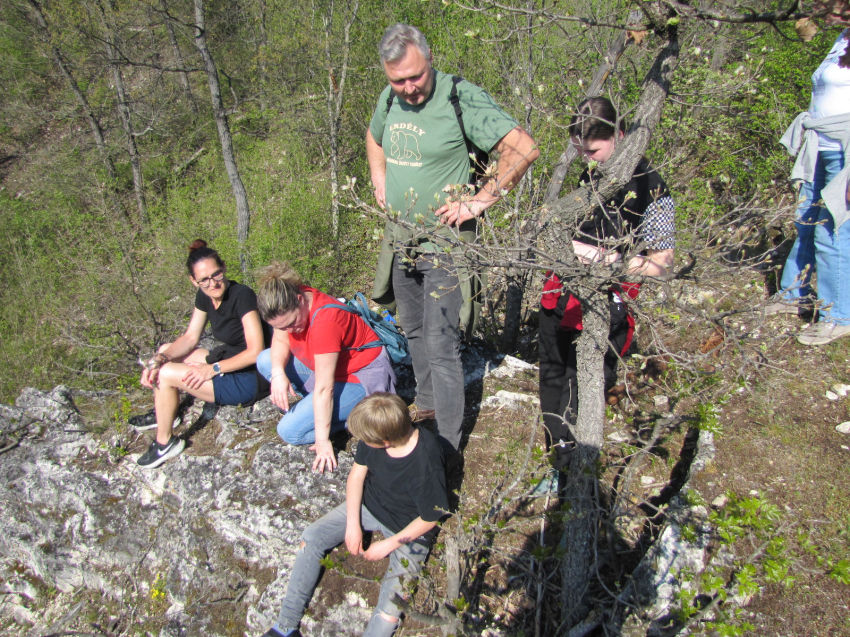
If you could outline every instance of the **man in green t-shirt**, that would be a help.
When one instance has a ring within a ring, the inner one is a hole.
[[[460,309],[464,299],[454,260],[440,245],[440,238],[459,234],[475,239],[476,219],[519,181],[539,153],[531,136],[481,88],[431,68],[432,56],[423,34],[414,27],[398,23],[387,29],[378,48],[389,85],[381,94],[366,135],[367,154],[377,205],[398,215],[399,220],[415,224],[420,232],[396,223],[386,226],[395,249],[416,247],[415,251],[407,250],[405,259],[396,254],[390,282],[402,325],[409,340],[417,388],[414,418],[421,420],[433,418],[450,467],[458,463],[464,405],[464,378],[460,358]],[[470,183],[470,160],[466,138],[479,148],[499,155],[494,172],[472,191],[461,193],[462,185]],[[450,98],[455,85],[462,115],[463,131]],[[376,290],[386,288],[376,281]]]

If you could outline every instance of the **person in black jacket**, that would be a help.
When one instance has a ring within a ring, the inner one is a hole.
[[[642,157],[629,183],[580,222],[572,244],[581,262],[615,262],[622,259],[630,247],[644,241],[647,247],[642,253],[630,257],[628,273],[653,277],[666,275],[674,260],[674,203],[664,181],[646,160]],[[581,305],[569,292],[570,281],[561,281],[555,273],[549,273],[541,303],[539,326],[539,363],[541,408],[544,414],[547,449],[552,451],[553,467],[562,473],[568,466],[576,443],[569,427],[575,423],[578,409],[576,359],[576,344],[581,328]],[[611,158],[619,141],[624,138],[625,124],[609,99],[598,97],[582,101],[569,127],[571,143],[577,146],[589,163],[581,177],[582,184],[590,184],[596,177],[593,169]],[[611,346],[605,357],[606,391],[615,384],[617,360],[630,348],[634,328],[634,322],[623,299],[624,295],[636,298],[639,285],[622,284],[609,291],[611,318],[609,337]]]

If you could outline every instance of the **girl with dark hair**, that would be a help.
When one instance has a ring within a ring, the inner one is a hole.
[[[674,260],[674,204],[665,183],[646,160],[642,157],[629,183],[579,224],[573,243],[577,258],[584,263],[613,263],[622,259],[630,245],[645,241],[648,249],[630,257],[628,273],[653,277],[666,275]],[[569,281],[562,281],[550,271],[544,290],[539,317],[539,363],[541,408],[544,414],[547,449],[554,446],[551,457],[554,468],[563,473],[568,466],[575,443],[570,426],[575,424],[578,409],[576,344],[581,328],[581,304],[569,292]],[[582,101],[569,127],[571,143],[578,147],[586,160],[603,164],[611,158],[625,133],[625,124],[609,99],[598,97]],[[635,323],[622,296],[636,298],[639,285],[623,284],[609,290],[611,321],[609,336],[610,348],[604,360],[606,390],[615,384],[617,361],[630,347]],[[580,177],[581,184],[589,184],[595,177],[589,168]]]
[[[345,428],[349,413],[364,397],[378,391],[395,391],[395,376],[388,357],[376,334],[359,315],[340,309],[338,300],[302,283],[300,276],[286,263],[274,262],[259,272],[258,303],[260,315],[274,330],[271,347],[260,354],[256,364],[260,373],[271,382],[271,401],[285,412],[278,425],[278,433],[283,440],[294,445],[310,445],[317,455],[312,467],[314,471],[331,471],[338,465],[329,436]],[[296,405],[290,405],[290,397],[303,397]]]
[[[226,279],[226,266],[216,251],[208,247],[205,241],[198,239],[189,246],[189,256],[186,263],[191,283],[197,290],[193,315],[185,332],[175,341],[161,346],[157,354],[147,362],[141,376],[141,384],[154,390],[155,412],[130,419],[130,424],[140,430],[157,428],[157,435],[146,453],[139,458],[138,464],[145,468],[153,468],[184,451],[185,441],[171,433],[179,407],[179,392],[184,391],[199,399],[219,405],[246,405],[268,395],[268,383],[257,374],[255,363],[258,355],[270,341],[270,328],[262,323],[258,312],[256,294],[247,286]],[[197,347],[208,320],[213,334],[222,344],[211,351]]]

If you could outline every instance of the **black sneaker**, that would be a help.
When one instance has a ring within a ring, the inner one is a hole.
[[[162,445],[155,440],[151,444],[148,450],[138,459],[137,463],[140,467],[147,468],[155,468],[162,464],[167,460],[177,456],[184,450],[185,444],[184,440],[173,435],[166,445]]]
[[[143,431],[157,428],[156,414],[154,409],[151,409],[150,411],[144,414],[131,417],[128,420],[128,424],[137,431]],[[182,423],[182,416],[178,413],[172,425],[174,429]]]

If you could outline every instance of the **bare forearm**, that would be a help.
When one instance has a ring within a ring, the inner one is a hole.
[[[356,522],[359,526],[360,518],[360,512],[362,501],[365,479],[367,471],[366,467],[361,465],[355,464],[350,471],[346,484],[346,503],[347,519],[349,524]]]
[[[196,349],[199,339],[188,333],[185,333],[177,339],[162,353],[170,360],[180,359],[186,356]]]
[[[316,442],[325,442],[329,440],[331,427],[331,423],[333,408],[333,386],[329,387],[316,387],[313,398],[315,423],[315,436]]]
[[[533,140],[524,129],[518,127],[510,131],[496,146],[494,150],[499,154],[496,169],[496,174],[486,182],[470,201],[463,204],[473,216],[480,216],[484,211],[502,198],[504,194],[512,190],[519,182],[532,164],[539,157],[539,152]]]
[[[430,522],[424,521],[420,516],[414,520],[398,533],[385,539],[394,545],[393,550],[418,538],[430,531],[437,526],[437,522]]]
[[[283,337],[278,336],[278,332],[275,332],[272,342],[270,355],[271,365],[271,372],[273,377],[279,374],[283,374],[285,367],[289,360],[291,353],[290,346],[287,340]]]
[[[383,149],[373,138],[370,131],[366,132],[366,140],[367,160],[369,165],[372,182],[375,187],[383,187],[385,182],[386,170],[386,159]]]
[[[663,250],[649,250],[646,256],[640,255],[633,257],[629,262],[629,274],[639,275],[653,277],[658,277],[665,276],[673,265],[674,257],[674,251],[671,249]]]

